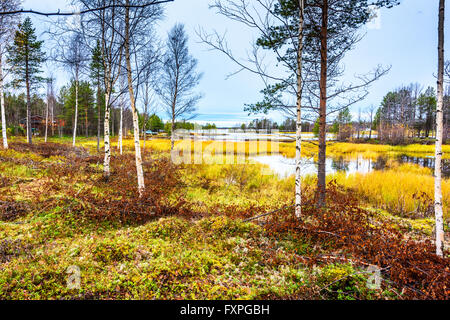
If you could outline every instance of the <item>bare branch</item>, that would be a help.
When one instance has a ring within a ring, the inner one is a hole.
[[[153,1],[145,4],[139,5],[112,4],[100,7],[93,8],[82,10],[78,12],[62,12],[59,10],[56,12],[41,12],[30,9],[31,10],[23,10],[25,9],[10,11],[0,11],[0,16],[5,15],[28,14],[33,14],[45,16],[47,17],[52,16],[73,16],[86,14],[109,9],[124,8],[128,8],[141,9],[153,5],[161,4],[176,1],[174,0],[161,0],[157,1]]]

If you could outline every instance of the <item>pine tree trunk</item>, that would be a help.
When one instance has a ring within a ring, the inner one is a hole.
[[[76,143],[77,126],[78,116],[78,74],[76,75],[75,84],[75,114],[73,130],[73,147],[75,147]]]
[[[133,121],[134,140],[135,150],[135,157],[137,174],[138,186],[138,191],[140,196],[142,196],[145,189],[144,177],[142,163],[142,159],[140,145],[139,125],[138,118],[137,108],[136,108],[134,92],[133,88],[133,84],[131,64],[130,54],[129,13],[129,7],[125,7],[125,43],[124,47],[125,51],[125,57],[127,66],[127,70],[128,86],[132,111]],[[126,0],[126,5],[129,5],[129,0]]]
[[[444,24],[445,0],[440,0],[439,11],[439,23],[438,32],[439,36],[438,47],[438,70],[437,93],[436,125],[435,165],[435,209],[436,231],[436,255],[443,256],[444,237],[443,218],[442,187],[442,149],[443,127],[443,95],[444,73]]]
[[[326,120],[327,86],[327,76],[328,62],[327,55],[328,47],[327,49],[328,25],[328,0],[323,0],[322,9],[321,43],[321,60],[320,83],[320,98],[319,121],[319,143],[318,166],[318,206],[325,206],[326,190]]]
[[[27,103],[27,107],[26,105],[27,111],[27,121],[26,119],[27,125],[27,139],[29,144],[32,144],[32,136],[31,117],[31,103],[30,98],[31,100],[30,93],[30,87],[28,71],[28,62],[25,64],[27,65],[26,70],[27,68],[26,75],[26,85]]]
[[[88,107],[86,104],[85,120],[85,135],[87,139],[89,136],[89,128],[88,113]]]
[[[301,207],[302,203],[301,188],[301,133],[302,129],[301,116],[302,87],[302,68],[303,34],[303,22],[304,4],[304,0],[299,0],[299,20],[300,18],[299,26],[297,60],[297,110],[296,133],[296,163],[295,186],[295,214],[297,218],[301,218]]]
[[[5,108],[4,87],[3,71],[2,56],[1,52],[0,51],[0,90],[1,110],[2,131],[3,143],[3,148],[8,150],[7,133],[6,121]]]

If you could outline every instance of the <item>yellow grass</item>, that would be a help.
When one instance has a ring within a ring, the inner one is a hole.
[[[274,144],[261,142],[253,146],[248,142],[228,142],[231,152],[228,163],[238,163],[238,165],[227,164],[223,165],[217,163],[227,163],[226,152],[226,142],[218,141],[199,141],[203,155],[203,165],[193,165],[194,171],[187,175],[188,179],[198,180],[200,185],[205,179],[213,186],[217,183],[217,189],[206,190],[196,187],[191,189],[190,193],[193,199],[200,199],[205,202],[235,202],[249,204],[263,203],[268,205],[272,202],[275,207],[279,203],[292,199],[293,177],[283,181],[274,175],[266,174],[270,171],[267,166],[248,164],[247,159],[242,159],[238,155],[252,156],[262,153],[270,154],[275,146],[282,155],[293,157],[295,153],[295,143],[280,143]],[[328,181],[335,178],[338,183],[352,190],[370,205],[399,213],[406,213],[416,210],[420,201],[414,197],[423,192],[429,197],[433,198],[434,180],[430,169],[411,164],[400,165],[394,161],[389,161],[389,169],[384,171],[374,171],[368,174],[354,174],[336,173],[327,177]],[[395,146],[381,145],[341,143],[329,143],[328,154],[333,155],[374,157],[379,155],[402,154],[421,156],[433,155],[434,145],[424,145]],[[146,142],[147,152],[158,151],[165,153],[170,150],[170,139],[153,139]],[[444,215],[449,218],[448,206],[450,202],[450,179],[444,179],[442,185],[443,191]],[[308,156],[317,154],[317,146],[315,142],[304,142],[301,154]],[[96,139],[79,138],[76,144],[96,151]],[[178,151],[185,149],[193,153],[194,141],[180,141],[175,144]],[[0,155],[19,158],[24,156],[12,150],[1,150]],[[123,142],[125,151],[131,151],[134,147],[133,139],[125,139]],[[315,185],[314,175],[303,179],[305,185]],[[117,138],[112,140],[113,153],[117,153]],[[442,148],[448,157],[450,146],[446,145]],[[55,139],[54,142],[65,142],[70,143],[70,139],[65,140]],[[40,156],[27,154],[27,157],[37,157],[33,160],[40,160]],[[192,159],[193,164],[197,155],[193,154]],[[44,142],[39,137],[36,142]],[[220,187],[227,184],[226,190]],[[240,165],[238,160],[243,161]],[[14,141],[23,141],[18,139]]]
[[[383,171],[374,171],[368,174],[359,174],[359,173],[348,175],[344,173],[337,173],[327,176],[328,180],[336,179],[339,184],[354,191],[369,203],[378,207],[402,214],[409,213],[415,211],[420,203],[425,202],[416,198],[424,192],[430,199],[434,199],[434,178],[431,173],[430,169],[421,167],[413,164],[402,164],[395,168]],[[443,179],[442,184],[442,188],[444,208],[444,216],[449,217],[448,207],[450,203],[450,179]]]

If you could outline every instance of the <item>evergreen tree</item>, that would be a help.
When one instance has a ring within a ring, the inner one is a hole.
[[[104,91],[101,86],[104,78],[104,68],[100,43],[100,41],[97,41],[97,45],[92,51],[92,55],[90,67],[91,72],[91,76],[93,83],[97,88],[96,108],[97,114],[97,151],[100,152],[100,147],[101,125],[102,114],[105,108],[104,95]]]
[[[361,38],[357,33],[360,27],[367,23],[371,18],[371,5],[389,7],[397,4],[398,0],[304,0],[304,14],[301,21],[298,13],[300,2],[296,0],[278,0],[273,9],[273,14],[285,23],[271,26],[257,40],[256,45],[264,49],[273,50],[277,55],[277,60],[291,66],[299,65],[297,50],[293,50],[291,44],[296,41],[292,36],[299,29],[300,21],[304,23],[302,30],[303,48],[302,67],[305,72],[301,72],[308,78],[302,88],[309,104],[305,107],[319,114],[319,122],[318,201],[320,206],[325,205],[325,185],[326,169],[325,165],[326,149],[326,118],[330,113],[339,111],[345,107],[340,102],[330,106],[330,101],[334,99],[345,98],[348,107],[366,97],[364,93],[355,93],[360,89],[367,86],[388,71],[378,68],[358,85],[343,86],[339,85],[338,80],[344,70],[340,64],[343,57]],[[279,81],[270,84],[262,91],[264,98],[262,102],[247,106],[246,110],[253,112],[267,112],[274,109],[289,109],[290,103],[283,98],[292,95],[297,82],[296,74],[292,72]]]
[[[94,92],[90,86],[89,82],[81,81],[78,86],[79,87],[78,94],[78,101],[79,105],[78,112],[78,118],[84,119],[84,123],[81,127],[84,131],[87,136],[90,125],[90,119],[95,121],[96,117],[94,113]],[[76,86],[75,81],[72,81],[69,86],[65,86],[61,89],[60,94],[61,100],[63,103],[63,110],[62,117],[59,118],[65,121],[64,122],[66,127],[73,127],[73,123],[75,116],[75,112],[76,90]],[[80,132],[79,130],[76,131]]]
[[[38,41],[30,18],[26,18],[23,23],[19,24],[18,29],[15,34],[14,40],[12,45],[8,47],[8,54],[9,52],[8,63],[13,66],[12,68],[12,72],[14,76],[13,84],[15,87],[26,88],[27,106],[27,117],[26,121],[27,127],[27,137],[28,143],[32,144],[31,111],[31,91],[37,87],[45,79],[38,75],[43,71],[40,68],[42,63],[45,61],[45,54],[42,50],[43,41]]]
[[[424,119],[421,122],[422,128],[424,129],[426,137],[429,137],[430,131],[432,131],[434,126],[434,121],[436,109],[437,100],[435,91],[433,87],[428,87],[424,93],[419,96],[418,101],[420,116],[421,119]]]
[[[160,116],[159,118],[156,114],[152,114],[147,121],[147,128],[148,128],[152,131],[156,131],[164,129],[164,123],[161,119]]]

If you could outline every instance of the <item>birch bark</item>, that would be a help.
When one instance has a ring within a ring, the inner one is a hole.
[[[6,121],[5,110],[4,87],[3,70],[2,59],[1,48],[0,51],[0,90],[1,110],[2,131],[3,143],[3,147],[4,149],[8,149],[7,133]]]
[[[438,70],[437,93],[436,125],[435,165],[435,184],[434,188],[435,194],[435,211],[436,233],[436,255],[443,256],[444,235],[443,220],[442,186],[442,151],[443,129],[443,94],[444,72],[444,22],[445,0],[440,0],[439,8],[438,45]]]
[[[78,71],[76,71],[75,86],[75,114],[74,118],[73,135],[73,147],[75,147],[76,143],[77,124],[78,118],[78,87],[79,83],[78,78]]]
[[[125,42],[124,46],[127,69],[128,86],[133,119],[134,142],[135,148],[135,158],[137,174],[139,196],[142,196],[145,189],[144,177],[142,163],[142,158],[140,146],[139,123],[138,119],[138,115],[136,107],[135,98],[133,87],[133,82],[131,65],[130,50],[130,26],[129,7],[125,7]],[[129,5],[129,0],[126,0],[126,5]]]
[[[301,121],[301,111],[302,89],[302,62],[303,40],[303,23],[304,19],[303,15],[304,11],[304,0],[299,0],[299,20],[297,62],[297,111],[296,134],[296,163],[295,186],[295,214],[297,218],[301,218],[301,207],[302,203],[301,190],[301,127],[302,129]]]

